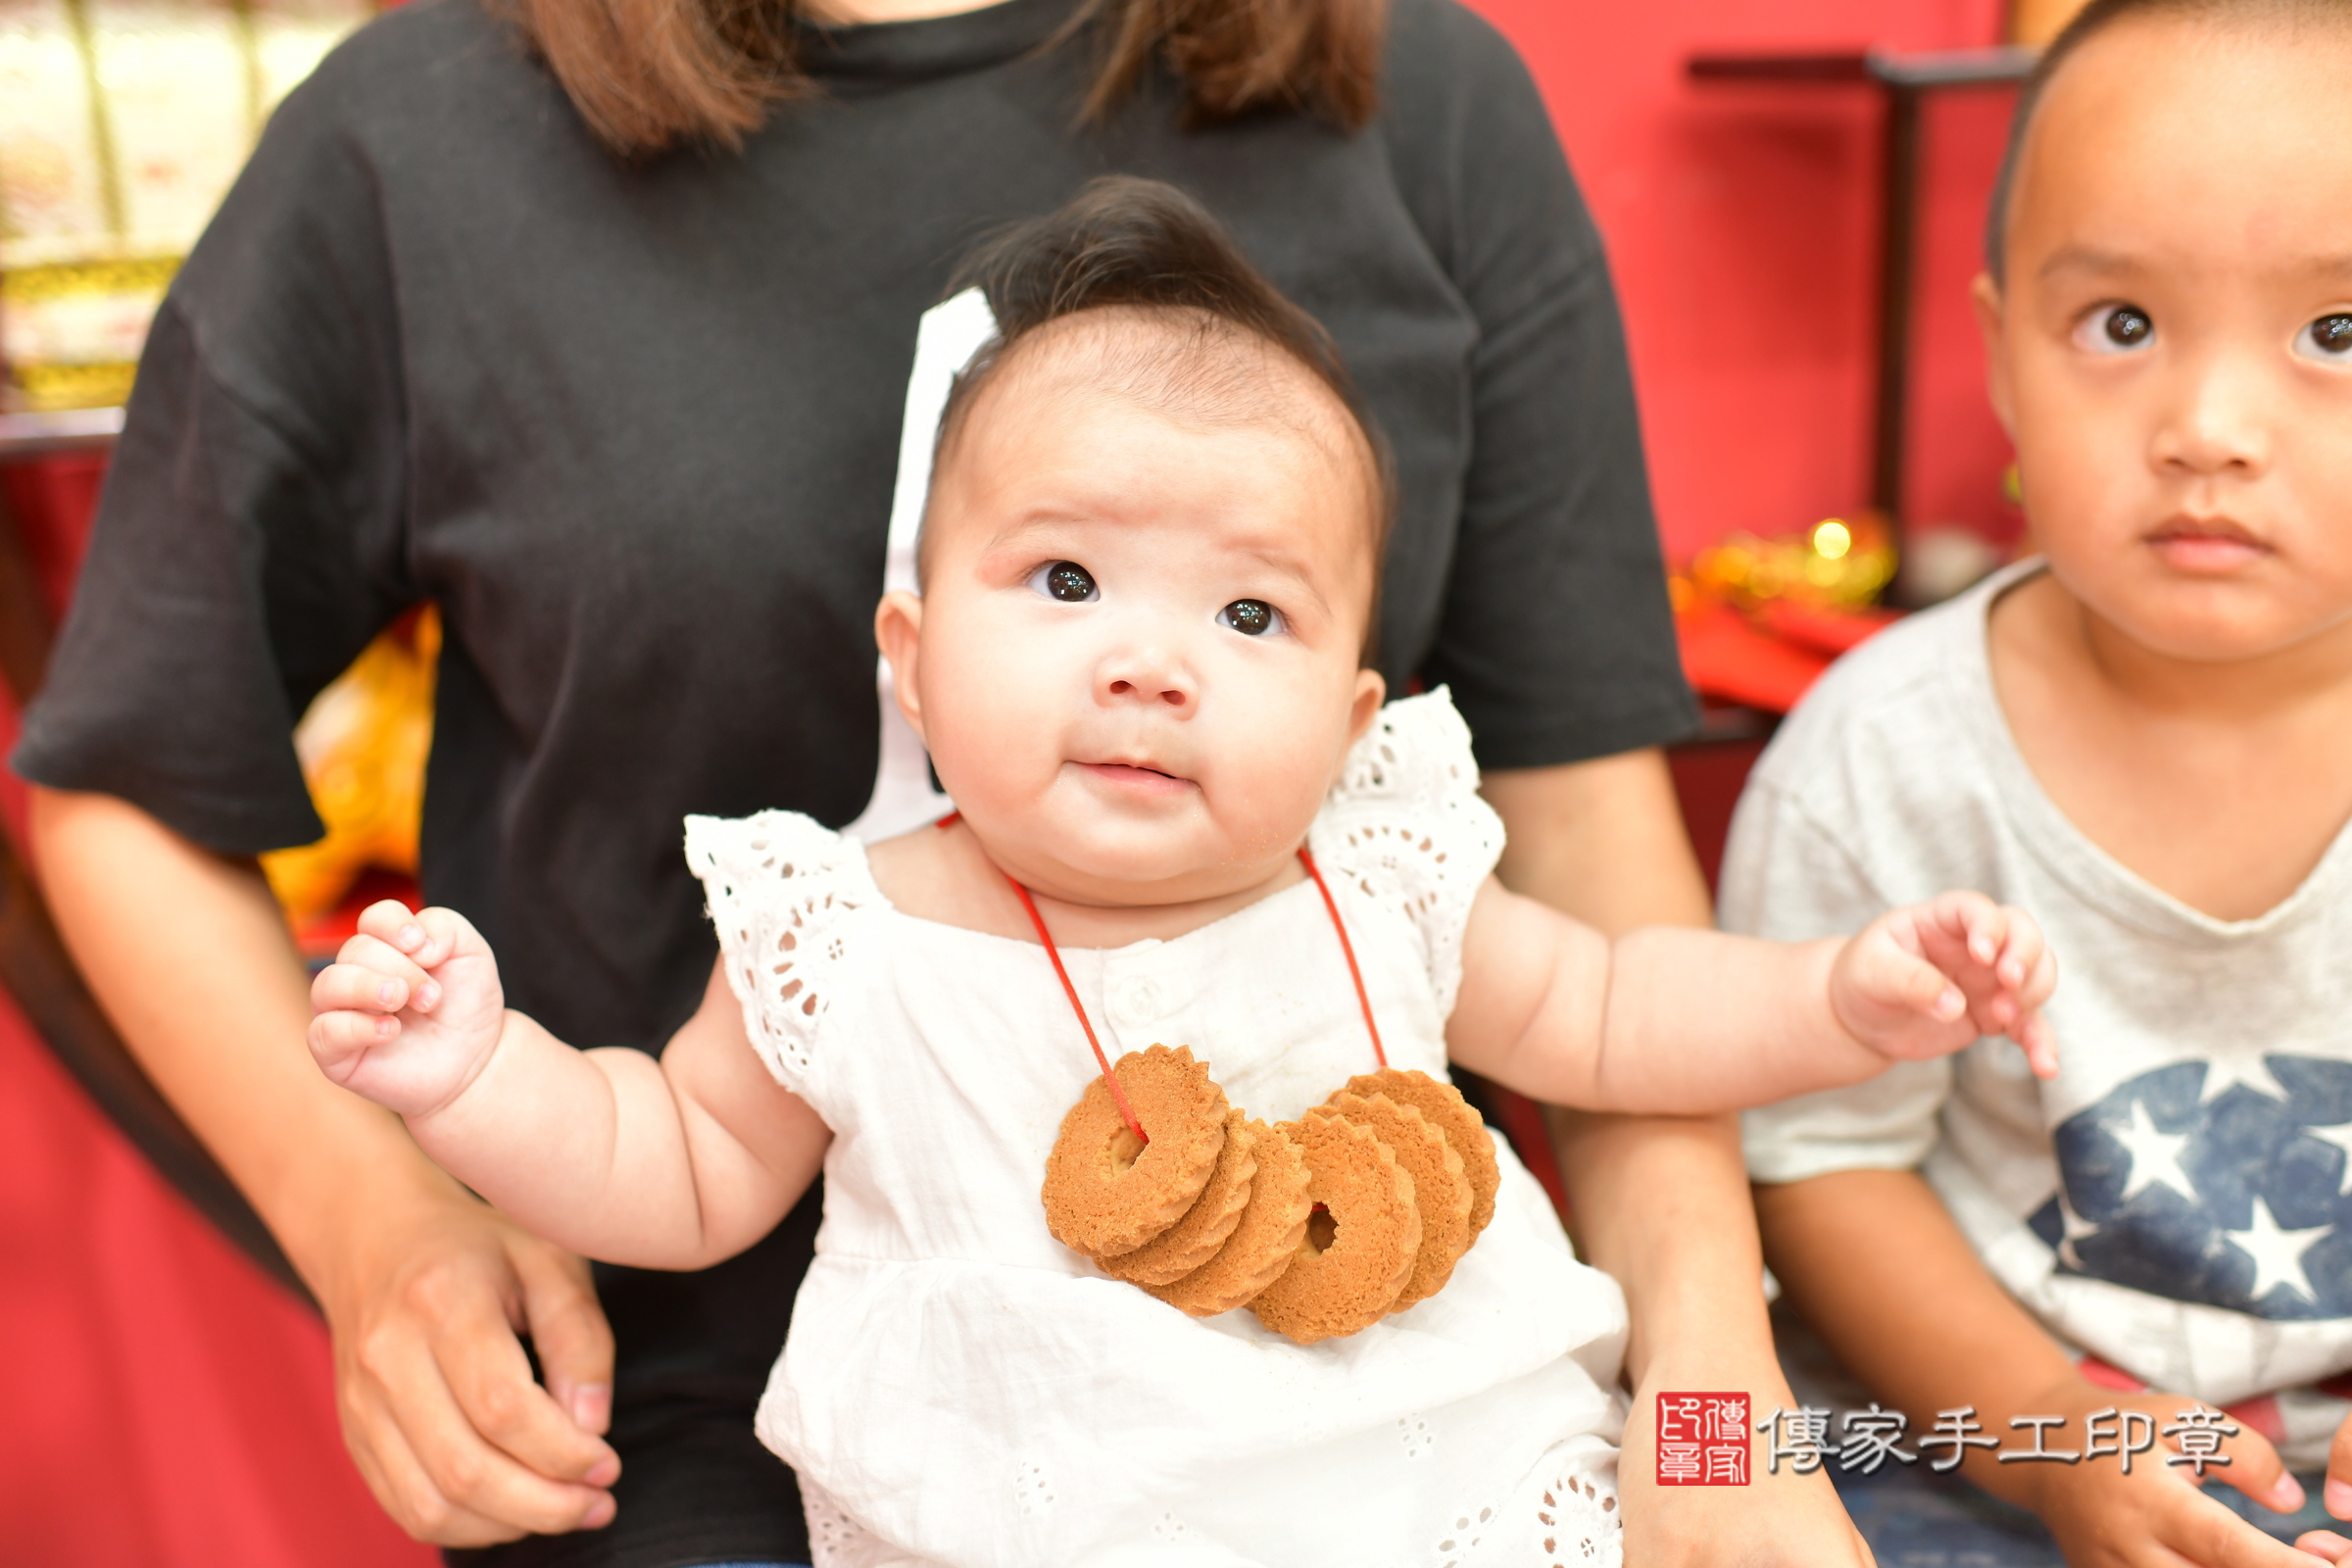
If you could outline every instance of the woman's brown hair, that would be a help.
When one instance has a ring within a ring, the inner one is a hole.
[[[618,154],[640,155],[694,141],[735,147],[778,103],[810,90],[795,57],[805,20],[804,0],[502,0],[596,135]],[[1207,123],[1265,107],[1306,112],[1348,131],[1360,128],[1373,115],[1385,19],[1385,0],[1085,0],[1057,45],[1093,35],[1103,55],[1084,111],[1098,119],[1134,89],[1156,58],[1165,62],[1183,85],[1189,121]]]

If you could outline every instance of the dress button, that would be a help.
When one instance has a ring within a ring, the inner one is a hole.
[[[1162,1008],[1162,996],[1160,988],[1154,980],[1145,978],[1133,982],[1124,989],[1122,1000],[1122,1010],[1138,1021],[1147,1020],[1156,1015]]]

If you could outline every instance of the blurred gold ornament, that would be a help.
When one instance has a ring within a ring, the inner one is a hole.
[[[1688,579],[1675,588],[1678,607],[1690,600],[1711,597],[1745,609],[1782,598],[1822,609],[1851,611],[1869,607],[1893,578],[1896,561],[1888,527],[1875,513],[1824,519],[1802,533],[1769,539],[1738,531],[1699,553],[1689,569]]]
[[[441,636],[437,612],[430,605],[380,634],[338,678],[317,696],[296,730],[295,743],[307,786],[328,832],[318,842],[262,856],[263,871],[294,926],[300,930],[333,909],[363,873],[373,866],[413,875],[416,871],[424,773],[432,733],[434,677]]]
[[[2007,28],[2010,41],[2016,44],[2037,48],[2051,42],[2083,7],[2085,0],[2011,0]]]

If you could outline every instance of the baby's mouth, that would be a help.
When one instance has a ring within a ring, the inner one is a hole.
[[[1073,764],[1101,781],[1126,791],[1147,795],[1172,794],[1192,789],[1191,781],[1141,763],[1113,762],[1082,762]]]
[[[2228,517],[2200,518],[2178,516],[2164,522],[2146,536],[2148,542],[2164,562],[2176,569],[2195,574],[2217,574],[2237,570],[2273,553],[2268,545],[2244,526]]]

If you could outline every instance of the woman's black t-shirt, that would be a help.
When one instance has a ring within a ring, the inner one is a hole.
[[[289,735],[310,698],[404,608],[431,599],[446,616],[422,845],[425,894],[469,915],[496,946],[510,1001],[577,1045],[658,1049],[698,1004],[715,950],[681,854],[681,816],[787,807],[838,825],[859,812],[874,775],[878,729],[871,629],[916,324],[971,243],[1007,221],[1048,212],[1106,171],[1167,178],[1202,199],[1275,283],[1330,328],[1396,453],[1401,505],[1389,555],[1379,648],[1390,684],[1448,682],[1490,769],[1561,763],[1673,739],[1692,714],[1675,657],[1619,321],[1600,247],[1531,80],[1505,42],[1451,0],[1395,0],[1378,122],[1354,137],[1280,113],[1187,132],[1164,74],[1097,128],[1076,118],[1095,56],[1087,35],[1053,45],[1074,0],[1017,0],[958,17],[806,34],[814,94],[781,109],[743,148],[623,163],[593,142],[555,82],[474,0],[420,0],[367,26],[285,102],[156,319],[72,615],[15,762],[33,781],[124,797],[206,847],[248,855],[318,836]],[[610,1530],[502,1549],[503,1561],[651,1565],[806,1553],[789,1475],[754,1442],[750,1413],[781,1340],[814,1225],[815,1195],[766,1244],[702,1276],[599,1268],[620,1348],[614,1439],[627,1464]]]

